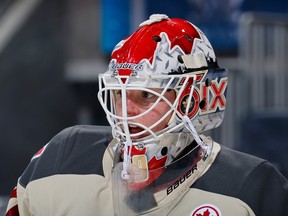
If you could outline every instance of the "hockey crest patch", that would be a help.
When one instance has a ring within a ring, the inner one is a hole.
[[[31,161],[41,156],[45,150],[49,143],[48,143],[40,149],[32,158]]]
[[[191,214],[191,216],[222,216],[221,211],[215,206],[211,204],[205,204],[200,206],[199,206],[194,209]]]

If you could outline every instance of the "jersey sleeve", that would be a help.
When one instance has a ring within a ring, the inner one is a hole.
[[[6,216],[28,216],[33,215],[30,211],[29,207],[31,203],[29,199],[30,193],[27,193],[28,186],[41,179],[44,179],[48,177],[60,175],[68,175],[72,174],[79,175],[88,175],[93,174],[103,176],[102,160],[103,154],[108,144],[112,140],[111,131],[105,126],[86,126],[83,125],[79,126],[75,126],[67,128],[63,130],[55,136],[33,156],[30,162],[18,180],[17,185],[11,193],[6,212]]]
[[[6,214],[6,216],[20,216],[19,213],[18,209],[17,196],[17,187],[15,187],[11,192],[7,207]]]
[[[244,185],[240,193],[240,197],[244,200],[251,205],[252,209],[255,211],[256,215],[267,216],[271,215],[288,216],[288,182],[286,178],[276,169],[274,167],[271,163],[265,161],[258,165],[250,175]]]

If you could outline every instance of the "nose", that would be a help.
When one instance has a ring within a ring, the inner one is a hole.
[[[127,104],[126,102],[127,108],[127,115],[130,116],[135,116],[141,113],[138,112],[140,112],[136,102],[136,101],[132,99],[134,98],[128,97],[127,97]]]

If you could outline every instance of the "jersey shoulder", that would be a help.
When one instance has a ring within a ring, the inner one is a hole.
[[[107,146],[112,139],[111,130],[109,126],[76,125],[65,129],[56,135],[41,149],[33,156],[25,171],[19,179],[19,183],[24,187],[31,181],[48,176],[59,174],[94,174],[103,175],[102,160],[104,152]]]
[[[200,178],[195,187],[203,188],[204,187],[208,190],[215,191],[219,191],[220,193],[232,195],[237,196],[243,188],[247,181],[254,176],[255,172],[260,172],[262,177],[263,176],[267,175],[267,172],[270,172],[273,167],[271,163],[264,159],[228,148],[224,146],[221,146],[221,149],[212,165],[206,173]],[[212,178],[215,181],[211,181]],[[210,184],[206,184],[207,181]],[[276,174],[278,172],[275,170]]]
[[[221,150],[213,164],[209,169],[192,187],[207,191],[232,197],[240,199],[250,206],[257,215],[265,215],[264,211],[270,212],[269,208],[275,212],[280,212],[284,210],[288,199],[288,181],[271,163],[264,159],[228,148],[224,146],[221,146]],[[278,215],[283,215],[279,213]]]

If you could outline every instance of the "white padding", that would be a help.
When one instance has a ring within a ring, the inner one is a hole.
[[[208,65],[205,56],[203,52],[199,52],[197,53],[186,55],[182,55],[182,58],[184,63],[186,67],[186,68],[191,69],[199,68],[203,67],[207,67]]]
[[[167,15],[163,14],[154,14],[152,15],[148,18],[150,19],[143,22],[139,25],[141,27],[145,25],[149,25],[153,23],[159,22],[163,20],[169,20],[169,17]]]

